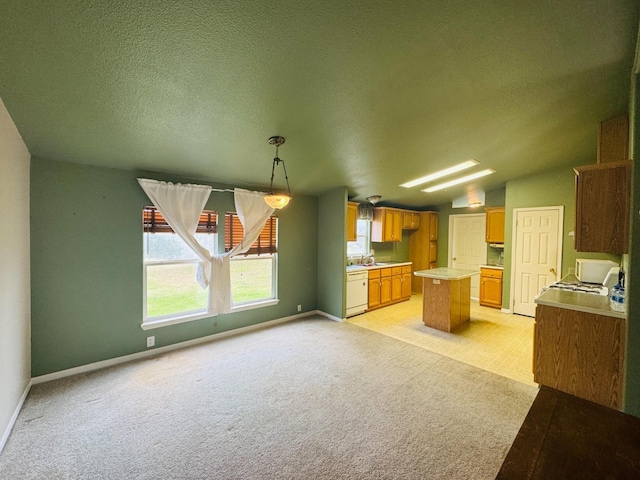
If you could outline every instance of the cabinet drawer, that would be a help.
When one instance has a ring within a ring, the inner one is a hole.
[[[388,277],[392,275],[392,268],[382,268],[384,269],[380,269],[380,276],[383,277]]]
[[[371,279],[380,278],[380,269],[373,269],[368,271],[368,278]]]
[[[392,275],[401,275],[402,271],[402,267],[393,267],[392,270]]]
[[[489,269],[481,268],[481,275],[482,277],[495,278],[502,278],[503,276],[503,270],[493,269]]]
[[[408,266],[402,266],[402,273],[404,274],[409,273],[410,275],[412,268],[410,265],[406,265]]]

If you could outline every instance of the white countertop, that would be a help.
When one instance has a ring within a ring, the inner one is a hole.
[[[473,276],[474,275],[478,275],[481,273],[479,271],[441,267],[442,268],[438,268],[427,270],[418,271],[414,272],[414,275],[429,278],[449,280],[456,280]]]
[[[626,312],[619,312],[611,310],[608,296],[600,295],[595,295],[586,293],[566,291],[555,289],[549,289],[535,299],[535,303],[538,304],[588,313],[626,319],[627,317]]]
[[[503,265],[499,265],[483,264],[485,265],[480,265],[481,268],[497,269],[501,270],[505,269]]]
[[[401,266],[405,266],[412,265],[412,262],[406,261],[408,262],[382,262],[371,265],[351,265],[345,267],[347,272],[370,270],[374,269],[391,268]]]

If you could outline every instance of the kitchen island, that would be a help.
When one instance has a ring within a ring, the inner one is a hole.
[[[414,272],[416,276],[423,277],[423,321],[426,326],[449,332],[470,320],[470,276],[479,275],[480,271],[448,268],[437,268]]]

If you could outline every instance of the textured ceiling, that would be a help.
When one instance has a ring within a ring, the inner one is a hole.
[[[497,172],[472,185],[488,191],[503,187],[505,181],[552,168],[595,162],[598,121],[627,112],[639,10],[638,1],[521,1],[503,2],[437,1],[215,1],[54,1],[3,0],[0,5],[0,94],[32,155],[50,159],[175,174],[256,188],[267,187],[274,150],[267,142],[269,135],[284,135],[288,142],[280,149],[294,193],[318,194],[337,186],[346,186],[356,200],[380,193],[384,203],[420,207],[441,204],[464,194],[466,186],[429,194],[397,185],[472,157]]]

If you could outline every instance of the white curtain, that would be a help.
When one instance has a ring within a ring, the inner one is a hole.
[[[210,186],[187,184],[179,184],[139,178],[138,182],[155,206],[165,218],[170,226],[201,259],[198,266],[198,282],[204,287],[209,286],[209,313],[213,316],[223,313],[228,313],[231,309],[230,257],[246,252],[258,237],[265,223],[275,210],[264,202],[263,193],[238,189],[234,189],[234,199],[238,216],[244,228],[244,235],[241,243],[228,252],[221,254],[211,253],[195,239],[195,235],[200,215],[208,199],[212,189]]]

